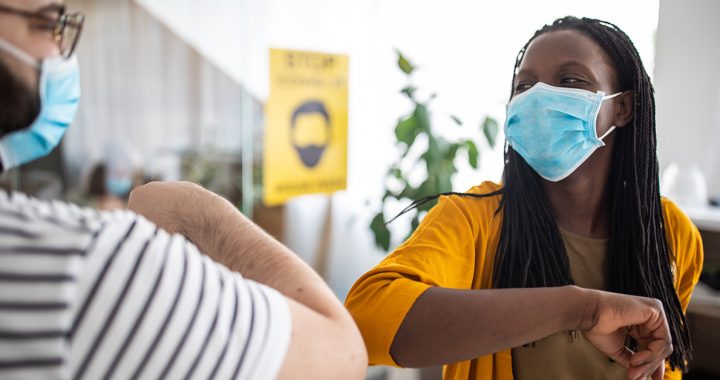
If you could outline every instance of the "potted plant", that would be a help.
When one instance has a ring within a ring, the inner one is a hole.
[[[399,118],[395,128],[396,144],[399,150],[399,157],[390,167],[385,178],[385,189],[380,208],[372,220],[370,226],[377,246],[388,252],[392,240],[391,232],[386,225],[391,219],[384,212],[386,203],[391,200],[404,201],[417,201],[432,195],[452,191],[452,177],[457,171],[456,160],[460,158],[465,159],[472,168],[477,169],[480,157],[480,152],[476,143],[471,139],[463,139],[449,140],[438,135],[433,129],[429,107],[436,94],[431,95],[423,100],[417,99],[417,87],[412,84],[412,75],[416,68],[401,52],[397,51],[399,69],[407,76],[408,84],[400,91],[411,103],[411,112]],[[480,127],[483,136],[491,147],[495,146],[495,140],[499,127],[497,121],[490,117],[486,117]],[[410,234],[416,229],[422,216],[434,206],[436,202],[428,202],[411,211]],[[427,173],[419,185],[413,185],[409,178],[418,166],[424,166]],[[459,127],[463,127],[462,120],[451,115],[447,121]]]

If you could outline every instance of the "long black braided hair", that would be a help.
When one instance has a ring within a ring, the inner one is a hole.
[[[674,350],[669,360],[672,367],[687,370],[686,362],[691,358],[692,347],[685,317],[673,285],[672,254],[667,242],[660,195],[656,143],[654,90],[636,49],[628,36],[614,24],[600,20],[567,16],[557,20],[537,31],[519,52],[515,64],[512,84],[528,45],[537,37],[545,33],[562,30],[578,31],[591,38],[607,53],[618,70],[620,91],[634,91],[634,112],[631,126],[616,130],[608,187],[611,217],[606,276],[609,291],[659,299],[663,304],[672,336]],[[504,212],[494,270],[494,288],[552,287],[572,284],[567,253],[542,185],[541,178],[512,147],[507,146],[505,152],[504,187],[498,191],[486,194],[446,193],[429,196],[413,202],[403,213],[443,195],[454,195],[474,197],[502,196],[497,212]],[[514,91],[511,85],[511,98]]]

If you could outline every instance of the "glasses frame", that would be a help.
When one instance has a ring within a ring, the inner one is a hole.
[[[53,4],[42,8],[36,11],[29,11],[15,8],[0,4],[0,13],[10,14],[26,18],[33,21],[46,23],[47,27],[35,26],[41,29],[52,29],[53,37],[59,48],[62,56],[67,59],[75,52],[83,27],[85,16],[82,12],[67,13],[65,5],[57,4]],[[68,45],[63,44],[63,38],[68,28],[75,29],[75,34]],[[47,12],[57,12],[57,18],[47,16]]]

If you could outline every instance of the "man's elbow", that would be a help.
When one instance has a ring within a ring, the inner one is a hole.
[[[343,308],[338,308],[336,313],[330,316],[324,316],[309,310],[302,306],[291,302],[291,310],[293,314],[293,329],[291,343],[278,379],[282,380],[289,379],[296,380],[301,379],[324,380],[349,379],[347,380],[363,379],[367,369],[368,361],[367,352],[361,335],[355,323],[347,312]]]
[[[343,320],[343,324],[342,328],[345,332],[344,337],[345,342],[344,347],[346,351],[346,358],[344,366],[339,367],[344,368],[342,376],[336,378],[351,379],[364,379],[368,365],[368,354],[361,334],[357,326],[350,316],[348,315],[346,320]]]

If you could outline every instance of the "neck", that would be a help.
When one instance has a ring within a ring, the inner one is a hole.
[[[561,182],[543,181],[543,186],[558,226],[570,232],[581,236],[593,238],[608,238],[609,208],[608,194],[606,187],[608,174],[607,170],[601,175],[583,175],[580,170]]]

